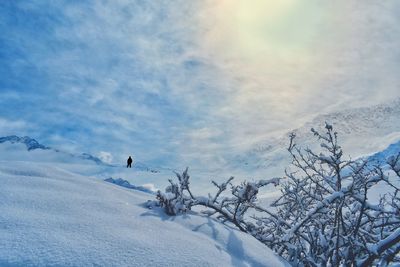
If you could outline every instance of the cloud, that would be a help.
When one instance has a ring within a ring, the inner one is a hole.
[[[400,53],[394,48],[400,44],[400,31],[396,26],[400,21],[393,10],[400,10],[399,2],[392,1],[378,3],[371,1],[338,1],[334,3],[317,1],[287,1],[277,4],[273,1],[259,0],[260,7],[252,6],[255,2],[232,1],[210,2],[199,16],[207,17],[206,28],[203,32],[201,47],[206,61],[216,63],[223,72],[228,86],[220,88],[224,91],[224,100],[211,110],[214,121],[225,133],[222,142],[229,152],[235,147],[236,152],[246,151],[249,144],[282,134],[283,131],[298,127],[319,113],[325,113],[351,107],[367,106],[387,101],[400,96],[400,78],[395,73],[398,68]],[[280,17],[271,18],[261,16],[266,13],[261,7],[281,10],[273,14]]]
[[[98,155],[98,156],[103,162],[108,163],[112,163],[113,158],[111,153],[103,151],[100,151]]]
[[[154,186],[156,185],[149,183],[148,184],[144,184],[140,186],[142,187],[149,190],[153,192],[157,192],[159,189]]]
[[[55,147],[63,146],[100,155],[104,150],[113,155],[114,160],[121,161],[131,154],[142,161],[157,165],[172,166],[198,165],[205,166],[224,164],[233,155],[243,153],[253,144],[297,127],[317,114],[341,109],[345,107],[371,105],[399,96],[400,79],[398,75],[400,34],[398,13],[400,4],[395,0],[382,3],[355,0],[330,2],[289,0],[277,4],[271,0],[243,1],[151,1],[143,2],[118,0],[114,1],[57,1],[44,4],[39,1],[21,2],[9,2],[0,7],[0,54],[3,63],[0,67],[0,113],[6,124],[19,122],[9,131],[30,131],[44,142]]]
[[[185,116],[183,112],[185,101],[179,104],[180,93],[174,86],[181,81],[168,82],[180,69],[180,59],[175,63],[179,43],[174,40],[175,29],[163,24],[171,7],[158,8],[155,4],[137,4],[121,1],[100,3],[79,2],[69,3],[52,3],[49,8],[52,12],[45,12],[39,3],[15,3],[1,10],[9,15],[4,18],[10,37],[7,43],[11,46],[18,48],[16,52],[9,50],[8,72],[20,71],[22,76],[32,82],[13,84],[10,90],[24,96],[21,101],[9,103],[9,112],[11,117],[20,109],[23,117],[39,123],[48,136],[57,135],[81,142],[84,149],[107,149],[110,144],[120,157],[132,152],[139,154],[158,147],[165,147],[165,138],[170,139],[178,127],[173,124],[184,124],[190,115]],[[28,25],[32,17],[43,17],[43,20],[35,21],[37,28]],[[16,66],[12,64],[17,57],[21,57],[22,66]],[[42,28],[46,29],[45,34],[33,35]],[[33,71],[23,73],[24,69],[33,66]],[[147,153],[146,159],[152,159],[156,156]],[[33,43],[29,48],[25,43]]]
[[[19,120],[11,121],[7,119],[3,118],[0,117],[0,135],[3,136],[13,135],[18,134],[22,135],[26,134],[26,129],[30,128],[29,127],[29,124],[26,122],[22,120]]]

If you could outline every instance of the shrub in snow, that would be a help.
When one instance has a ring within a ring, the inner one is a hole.
[[[337,134],[330,125],[326,124],[326,134],[321,134],[312,129],[315,136],[322,141],[320,154],[308,149],[303,150],[297,147],[294,141],[295,135],[291,135],[289,150],[294,168],[292,172],[286,172],[287,180],[283,185],[281,190],[282,194],[272,205],[275,209],[274,213],[267,217],[257,218],[258,226],[254,229],[252,234],[290,261],[297,265],[314,266],[369,266],[376,263],[378,258],[382,266],[391,261],[398,261],[395,255],[399,252],[400,232],[400,217],[398,189],[379,166],[372,167],[365,161],[355,161],[343,159],[343,152],[338,143]],[[393,193],[382,196],[378,204],[371,204],[368,200],[368,193],[377,183],[385,183],[394,188]],[[399,156],[391,160],[390,165],[395,172],[399,160]]]
[[[166,189],[164,194],[160,191],[157,192],[157,199],[159,202],[160,206],[165,208],[166,213],[169,215],[173,215],[190,210],[194,203],[194,198],[190,191],[189,186],[189,180],[190,176],[188,174],[188,168],[181,174],[176,173],[179,183],[174,183],[171,179],[169,180],[170,184]]]
[[[189,186],[189,181],[188,168],[181,174],[176,173],[178,180],[178,184],[169,179],[170,185],[166,188],[165,193],[158,191],[157,198],[160,206],[164,208],[166,213],[170,215],[175,215],[189,210],[194,206],[201,206],[209,208],[205,213],[211,216],[215,214],[218,218],[225,222],[230,222],[246,233],[249,226],[245,220],[244,215],[249,208],[255,207],[259,188],[271,184],[277,185],[280,179],[276,178],[268,180],[262,180],[255,183],[244,182],[239,185],[234,185],[230,182],[235,178],[231,177],[223,183],[219,184],[212,180],[212,182],[218,190],[214,195],[209,194],[208,197],[195,197],[191,192]],[[227,197],[225,193],[229,185],[230,193]]]
[[[390,175],[378,166],[372,166],[366,161],[355,161],[343,158],[343,152],[338,143],[337,134],[331,125],[326,124],[324,135],[312,129],[313,134],[321,141],[321,151],[317,152],[297,147],[294,133],[290,137],[290,144],[288,150],[292,157],[293,171],[286,171],[285,181],[281,187],[281,196],[271,205],[271,209],[258,206],[256,201],[259,188],[269,184],[278,185],[280,178],[251,182],[244,182],[239,185],[232,185],[233,176],[221,184],[213,183],[217,189],[216,194],[205,197],[196,197],[190,192],[188,169],[181,175],[177,173],[178,183],[170,181],[171,185],[167,188],[165,193],[158,192],[157,197],[160,204],[168,214],[173,215],[189,210],[194,206],[200,205],[209,208],[206,212],[210,215],[215,215],[223,221],[232,223],[241,230],[250,234],[273,249],[279,254],[295,265],[300,266],[369,266],[374,265],[385,266],[393,262],[400,263],[400,194],[398,185],[400,181],[400,154],[387,159],[391,170]],[[381,197],[377,204],[370,203],[368,199],[369,193],[378,183],[385,184],[392,190]],[[250,209],[258,211],[255,216],[248,215]],[[226,194],[229,185],[230,193]]]

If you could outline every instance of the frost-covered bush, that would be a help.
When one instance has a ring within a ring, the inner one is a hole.
[[[296,265],[303,266],[369,266],[379,264],[383,266],[390,262],[399,262],[398,254],[400,247],[400,229],[399,190],[379,166],[372,166],[366,161],[354,161],[344,159],[342,150],[338,143],[337,134],[330,125],[326,124],[326,134],[321,134],[312,129],[315,136],[321,141],[321,151],[317,153],[309,149],[299,149],[294,142],[295,136],[291,136],[289,150],[292,157],[293,171],[286,173],[287,178],[281,189],[282,195],[271,206],[276,209],[269,216],[256,218],[259,225],[251,231],[255,237],[272,248],[289,261]],[[386,184],[393,188],[392,192],[382,196],[378,204],[373,204],[368,201],[369,191],[379,183]],[[399,179],[399,156],[390,159],[389,164]]]
[[[191,209],[191,207],[194,203],[194,200],[189,188],[189,180],[190,176],[188,174],[188,168],[181,174],[176,173],[179,183],[174,183],[171,179],[169,180],[170,184],[166,189],[164,194],[160,191],[157,192],[157,199],[159,202],[160,206],[165,208],[166,213],[169,215],[175,215],[179,213],[184,212]]]
[[[164,208],[167,214],[172,215],[188,211],[194,206],[201,206],[209,208],[203,212],[211,216],[214,215],[223,222],[230,222],[246,233],[251,225],[246,222],[245,215],[249,208],[255,208],[259,188],[270,184],[279,185],[279,178],[275,178],[268,180],[261,180],[257,182],[244,182],[239,185],[232,185],[233,176],[223,183],[219,184],[212,180],[213,185],[218,189],[214,196],[210,194],[207,197],[195,196],[191,193],[189,186],[189,181],[188,168],[181,174],[176,173],[178,180],[178,184],[169,179],[170,185],[166,188],[165,193],[158,191],[157,196],[160,206]],[[228,187],[230,188],[229,194],[226,194]]]

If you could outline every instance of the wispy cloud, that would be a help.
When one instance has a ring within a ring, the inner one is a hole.
[[[397,48],[400,44],[399,18],[400,4],[395,0],[379,3],[372,1],[283,1],[284,5],[272,5],[270,0],[257,0],[252,5],[243,1],[55,1],[44,4],[40,1],[3,1],[0,5],[0,57],[2,61],[0,65],[0,135],[11,131],[27,132],[55,146],[66,146],[100,155],[105,151],[113,155],[114,160],[121,161],[130,154],[143,161],[161,165],[180,166],[196,164],[204,166],[224,164],[228,155],[240,153],[253,143],[297,126],[314,116],[315,112],[326,112],[350,106],[363,106],[400,96],[400,79],[398,74],[400,53]],[[278,10],[267,17],[263,12],[266,8]]]

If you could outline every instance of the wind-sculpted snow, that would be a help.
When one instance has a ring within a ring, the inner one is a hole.
[[[112,183],[123,187],[140,191],[151,194],[155,194],[156,192],[156,190],[152,190],[149,186],[141,185],[143,186],[137,186],[133,185],[128,181],[121,178],[119,178],[115,179],[111,177],[104,180],[104,181]],[[151,186],[154,187],[154,185]]]
[[[3,161],[0,165],[0,266],[185,266],[289,266],[268,248],[252,237],[222,224],[213,219],[191,212],[183,216],[169,217],[156,207],[150,210],[143,205],[154,196],[145,193],[113,185],[97,178],[79,175],[66,169],[68,165],[55,165],[51,163]]]

